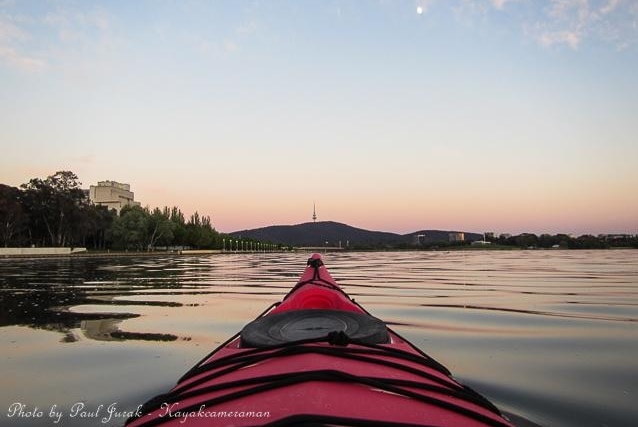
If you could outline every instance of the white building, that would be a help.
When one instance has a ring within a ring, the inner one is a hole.
[[[101,181],[95,186],[91,185],[89,191],[89,197],[91,202],[97,205],[107,206],[110,209],[114,209],[119,213],[124,206],[140,206],[139,202],[134,201],[134,193],[130,191],[130,185],[116,182],[114,181]]]
[[[464,232],[448,232],[449,242],[461,242],[465,241],[465,237]]]

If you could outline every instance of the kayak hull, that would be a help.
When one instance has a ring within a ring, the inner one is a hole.
[[[311,257],[298,283],[283,300],[215,350],[183,376],[172,390],[149,401],[142,409],[143,416],[128,420],[132,426],[173,425],[208,425],[231,426],[314,424],[347,425],[491,426],[512,426],[495,407],[482,396],[453,379],[448,370],[368,313],[340,289],[323,264],[318,254]]]

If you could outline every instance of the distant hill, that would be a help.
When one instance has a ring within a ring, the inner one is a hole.
[[[424,230],[404,235],[387,232],[365,230],[341,223],[329,221],[320,222],[311,222],[294,225],[279,225],[247,230],[236,231],[228,234],[237,238],[246,238],[277,243],[283,243],[295,246],[325,246],[337,246],[341,243],[342,247],[351,246],[386,246],[390,247],[399,245],[424,243],[449,242],[449,232],[438,230]],[[465,232],[465,240],[480,240],[483,235]]]

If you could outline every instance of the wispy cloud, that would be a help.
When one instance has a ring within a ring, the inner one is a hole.
[[[606,0],[602,1],[586,0],[550,0],[544,10],[544,17],[535,23],[536,31],[534,37],[544,46],[565,45],[573,49],[579,48],[586,40],[601,41],[615,44],[619,49],[635,43],[638,38],[638,27],[636,23],[638,16],[638,3],[634,0]]]
[[[21,9],[19,3],[5,0],[0,2],[0,62],[13,68],[28,71],[44,70],[57,55],[51,51],[55,43],[55,36],[66,45],[77,43],[89,43],[110,28],[110,16],[103,8],[95,8],[84,10],[77,8],[65,8],[60,4],[54,4],[55,9],[49,8],[43,12],[36,13],[28,9]]]
[[[505,4],[512,1],[513,0],[490,0],[492,4],[495,8],[500,10],[504,8]]]
[[[37,71],[42,69],[46,66],[46,62],[38,58],[27,56],[10,47],[0,46],[0,57],[2,60],[10,65],[23,70],[30,71]]]
[[[613,11],[620,5],[621,1],[622,0],[608,0],[607,4],[604,5],[600,10],[601,13],[605,14],[609,13]]]
[[[0,15],[0,61],[12,67],[28,71],[36,71],[42,69],[46,66],[46,62],[42,59],[30,54],[26,53],[22,47],[30,39],[30,35],[24,30],[18,26],[18,19],[7,16]]]
[[[65,9],[59,9],[48,13],[43,17],[43,22],[48,25],[56,31],[60,40],[64,42],[69,42],[80,41],[88,38],[92,38],[95,32],[102,33],[110,28],[110,19],[109,15],[104,9],[100,8],[89,10]]]
[[[570,31],[557,31],[553,32],[545,31],[541,31],[541,34],[537,36],[539,41],[543,46],[548,47],[555,45],[563,44],[568,46],[573,49],[577,49],[580,44],[582,39],[582,35],[578,32]]]
[[[459,0],[450,2],[457,15],[461,15],[464,21],[472,20],[479,16],[483,18],[490,13],[499,13],[508,10],[508,19],[517,21],[524,34],[533,39],[544,48],[564,46],[576,50],[589,41],[610,43],[620,49],[638,44],[638,0]],[[438,7],[441,3],[437,3],[432,7]]]
[[[25,32],[12,22],[12,19],[8,17],[0,15],[0,43],[10,43],[16,41],[23,41],[27,38]]]

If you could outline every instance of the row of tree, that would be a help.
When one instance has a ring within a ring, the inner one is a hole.
[[[84,247],[103,250],[111,249],[122,250],[152,250],[158,247],[169,248],[173,247],[207,249],[221,249],[231,244],[232,239],[215,231],[209,216],[201,216],[197,211],[187,219],[178,207],[160,209],[136,206],[126,206],[118,213],[90,202],[87,192],[82,189],[78,177],[71,171],[61,171],[44,179],[34,178],[18,188],[0,184],[0,244],[5,247],[50,246]]]
[[[154,249],[159,246],[165,248],[175,247],[204,248],[208,249],[215,248],[220,248],[222,239],[217,231],[213,227],[209,216],[202,217],[196,212],[187,220],[179,208],[175,207],[171,208],[165,207],[161,210],[157,208],[152,210],[136,206],[127,206],[122,209],[119,216],[115,217],[110,228],[111,244],[117,249],[130,249],[143,250]]]
[[[0,235],[4,246],[78,246],[88,240],[103,226],[101,222],[112,222],[112,215],[103,208],[93,206],[88,202],[85,192],[80,188],[77,176],[71,172],[63,171],[43,179],[34,178],[19,188],[0,185]]]
[[[615,247],[631,247],[638,248],[638,236],[622,235],[601,235],[597,236],[589,235],[583,235],[576,237],[564,234],[544,234],[538,235],[530,233],[524,233],[516,236],[511,236],[503,235],[491,238],[492,243],[507,246],[514,246],[524,248],[553,248],[576,249],[603,249]]]
[[[583,235],[576,237],[565,234],[544,234],[538,235],[531,233],[521,233],[523,234],[511,236],[503,234],[499,236],[487,235],[487,241],[489,241],[489,246],[482,245],[479,247],[509,247],[527,249],[549,249],[553,248],[568,249],[593,249],[624,248],[638,248],[638,236],[634,235],[601,235],[597,236],[589,235]],[[424,244],[412,245],[405,245],[401,248],[407,249],[414,247],[424,249],[471,246],[472,241],[461,241],[459,242],[429,242]]]

